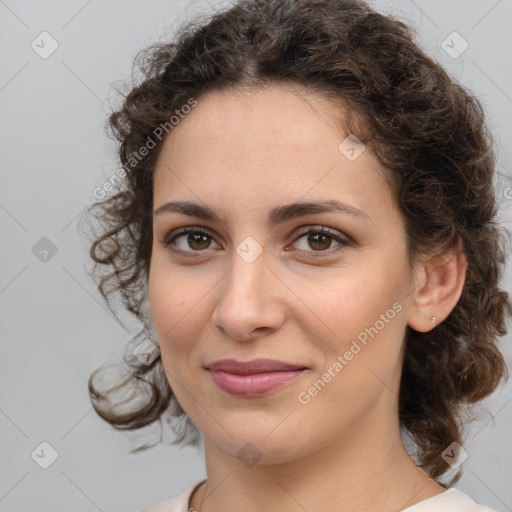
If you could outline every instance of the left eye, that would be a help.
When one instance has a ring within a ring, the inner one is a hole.
[[[163,242],[170,252],[191,256],[195,253],[203,252],[206,249],[210,248],[213,237],[203,230],[199,228],[189,227],[191,228],[185,228],[173,236],[166,238]],[[307,248],[299,248],[300,251],[325,253],[331,246],[333,240],[337,242],[339,247],[348,245],[349,241],[338,233],[322,227],[320,228],[311,228],[301,233],[296,239],[294,243],[306,237],[306,244],[313,249],[312,251]],[[176,241],[182,238],[185,240],[185,244],[193,250],[189,250],[185,247],[180,247]],[[337,249],[328,252],[335,252],[339,249]],[[178,248],[170,247],[173,245]]]
[[[313,248],[313,252],[324,252],[331,247],[332,240],[338,242],[339,246],[343,246],[348,245],[348,241],[337,233],[324,228],[313,228],[302,233],[297,239],[298,240],[307,236],[306,243],[309,247]],[[308,250],[307,248],[299,250]]]

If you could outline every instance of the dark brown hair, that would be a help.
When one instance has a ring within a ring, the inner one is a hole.
[[[496,220],[498,208],[493,180],[496,176],[494,149],[479,100],[450,77],[445,70],[416,45],[410,28],[392,17],[380,14],[358,0],[242,0],[226,11],[181,26],[174,41],[157,43],[138,53],[134,63],[144,74],[125,96],[121,107],[110,115],[107,123],[119,145],[119,157],[127,176],[118,192],[90,207],[89,213],[102,222],[102,232],[95,237],[90,251],[100,292],[109,304],[109,294],[118,293],[124,306],[145,325],[133,340],[149,339],[158,345],[145,304],[152,243],[153,172],[164,137],[157,138],[158,126],[169,126],[169,119],[193,98],[198,101],[206,91],[284,83],[302,85],[326,97],[340,99],[351,108],[344,127],[359,138],[383,165],[405,221],[408,255],[412,264],[420,253],[444,253],[460,244],[468,263],[466,279],[460,299],[448,317],[429,332],[418,332],[407,326],[405,354],[399,400],[400,424],[413,439],[419,465],[435,479],[450,467],[440,454],[454,441],[463,444],[463,426],[468,406],[489,395],[509,373],[496,341],[506,333],[506,317],[512,313],[508,294],[498,287],[507,253],[505,231]],[[182,422],[178,427],[171,422],[177,441],[196,445],[200,435],[172,394],[159,356],[148,366],[133,356],[133,346],[124,357],[128,368],[125,380],[103,393],[93,383],[94,371],[89,380],[89,393],[96,412],[117,429],[137,429],[166,417]],[[143,402],[124,412],[116,412],[109,396],[135,383]],[[140,149],[151,139],[155,146],[142,158]]]

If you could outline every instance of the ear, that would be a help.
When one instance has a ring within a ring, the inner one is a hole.
[[[415,270],[415,286],[411,295],[411,306],[408,313],[408,325],[415,330],[421,332],[426,332],[432,329],[446,318],[456,305],[461,295],[465,280],[467,262],[460,238],[455,248],[448,253],[435,255],[418,264]],[[432,316],[436,318],[435,324],[432,320]]]

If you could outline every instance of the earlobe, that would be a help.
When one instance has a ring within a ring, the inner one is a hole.
[[[450,313],[456,305],[460,298],[465,281],[467,261],[462,248],[461,240],[450,253],[434,255],[420,265],[416,273],[416,285],[412,293],[412,298],[408,318],[408,325],[415,330],[421,332],[428,332],[444,320]]]

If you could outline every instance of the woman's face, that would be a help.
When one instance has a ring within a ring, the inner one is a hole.
[[[209,92],[166,139],[156,167],[154,186],[154,212],[169,202],[194,203],[187,214],[167,205],[155,214],[149,286],[150,306],[167,378],[180,404],[208,442],[225,455],[241,458],[252,456],[270,463],[290,461],[364,433],[395,431],[402,351],[412,284],[406,253],[403,221],[375,158],[362,146],[348,140],[337,130],[333,104],[298,87],[274,86],[248,92]],[[228,358],[243,362],[262,357],[296,365],[303,369],[249,377],[208,370],[213,362]],[[325,205],[305,213],[290,206],[305,203]],[[185,227],[199,228],[204,234],[179,233]],[[333,201],[346,205],[346,210],[323,207]],[[204,211],[214,214],[216,218],[205,218]]]

